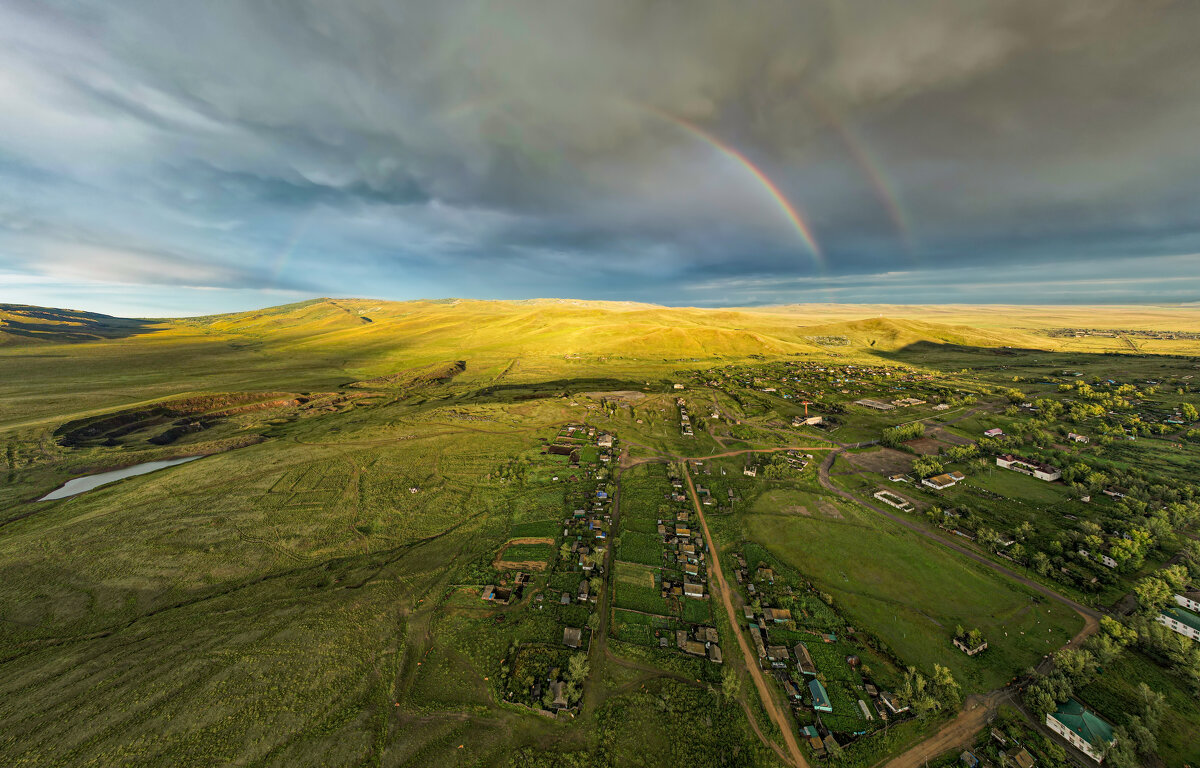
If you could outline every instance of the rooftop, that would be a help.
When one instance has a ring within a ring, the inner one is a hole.
[[[1177,605],[1162,608],[1161,613],[1185,625],[1200,633],[1200,615]]]
[[[1052,717],[1064,726],[1076,733],[1086,742],[1093,745],[1103,745],[1109,743],[1113,740],[1113,727],[1089,709],[1073,698],[1069,698],[1065,703],[1059,705]]]

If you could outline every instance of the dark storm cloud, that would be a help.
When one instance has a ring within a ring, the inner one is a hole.
[[[73,275],[92,280],[213,288],[236,284],[383,296],[545,294],[687,302],[722,296],[721,282],[754,279],[779,286],[767,300],[801,299],[820,280],[844,280],[841,299],[861,299],[904,301],[951,269],[984,276],[1052,262],[1065,272],[1127,274],[1132,267],[1194,271],[1198,227],[1200,91],[1200,5],[1188,2],[1065,0],[1061,2],[761,2],[444,2],[14,2],[0,6],[0,264],[14,274]],[[825,252],[825,267],[813,259],[770,193],[749,170],[679,121],[709,133],[759,167],[804,215]],[[870,277],[900,267],[914,277],[902,285]],[[1021,299],[1019,285],[995,299]],[[1080,282],[1082,297],[1102,293]]]

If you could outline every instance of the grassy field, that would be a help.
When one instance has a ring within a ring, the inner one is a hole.
[[[791,564],[835,597],[835,604],[851,618],[874,633],[906,661],[928,670],[936,663],[949,667],[967,692],[995,688],[1057,648],[1082,627],[1082,619],[1059,604],[1046,601],[925,540],[873,512],[842,505],[839,518],[790,514],[751,514],[744,521],[749,535],[786,563]],[[989,651],[972,659],[950,645],[957,624],[969,628],[979,628],[989,640]]]
[[[593,501],[595,486],[614,488],[619,457],[659,461],[740,450],[877,438],[882,427],[932,413],[931,409],[877,413],[850,405],[837,432],[787,428],[803,406],[762,391],[765,382],[709,387],[709,369],[736,364],[835,360],[816,339],[845,337],[837,362],[918,366],[932,378],[971,369],[965,383],[980,390],[1008,384],[1018,363],[1030,378],[1070,366],[1143,378],[1190,375],[1190,360],[1101,354],[1130,348],[1119,339],[1049,337],[1046,329],[1084,324],[1088,311],[1041,308],[1024,314],[907,308],[787,308],[717,311],[579,302],[384,302],[323,300],[247,313],[161,322],[105,321],[64,314],[31,336],[0,328],[0,747],[6,765],[480,765],[777,765],[735,701],[720,694],[721,667],[647,645],[683,623],[713,622],[713,601],[663,599],[657,522],[690,505],[668,502],[664,462],[623,471],[617,564],[600,590],[612,609],[607,655],[590,627],[595,609],[556,596],[579,588],[580,571],[538,573],[523,598],[508,606],[484,605],[478,590],[503,578],[492,562],[512,539],[554,539],[556,544],[515,544],[504,559],[556,563],[564,518]],[[745,456],[708,460],[694,481],[711,491],[706,513],[719,545],[754,540],[835,597],[835,606],[863,632],[878,636],[904,664],[949,666],[969,691],[994,687],[1057,646],[1080,626],[1077,618],[865,511],[828,499],[814,479],[820,452],[808,468],[774,479],[744,477]],[[563,626],[583,627],[593,650],[578,717],[556,722],[509,702],[497,681],[519,652],[566,664]],[[1154,438],[1115,446],[1105,459],[1190,482],[1200,449]],[[151,460],[195,454],[206,458],[55,502],[32,501],[70,478]],[[603,465],[595,446],[580,440],[580,466],[542,451],[570,423],[619,435],[618,457]],[[1021,499],[1039,512],[1067,509],[1060,492],[999,471],[978,476],[979,488]],[[1122,316],[1122,327],[1200,329],[1196,309],[1145,309]],[[983,630],[992,648],[970,660],[948,643],[958,623]],[[64,424],[102,419],[112,432],[71,446],[63,441]],[[1195,341],[1138,341],[1144,350],[1195,354]],[[685,398],[696,425],[694,438],[680,435],[677,397]],[[181,399],[202,404],[187,412],[147,413]],[[835,681],[830,693],[849,708],[850,692]],[[226,401],[255,407],[238,411],[207,406]],[[28,317],[3,306],[0,321]],[[1195,761],[1179,741],[1169,754]],[[739,664],[730,645],[725,670]]]

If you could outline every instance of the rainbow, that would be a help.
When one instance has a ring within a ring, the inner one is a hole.
[[[271,286],[273,287],[277,284],[290,257],[309,227],[312,218],[313,210],[309,209],[297,222],[284,246],[275,258],[273,267],[271,271]]]
[[[806,99],[825,123],[837,134],[841,142],[865,176],[873,189],[878,200],[886,213],[905,249],[910,255],[914,255],[912,228],[909,218],[899,202],[899,197],[884,171],[883,165],[869,150],[868,146],[846,122],[839,119],[833,111],[818,98],[810,94],[806,94]]]
[[[683,129],[693,136],[699,138],[726,157],[732,160],[749,172],[762,188],[766,190],[787,219],[813,258],[818,267],[824,268],[825,264],[823,253],[810,227],[801,214],[769,177],[743,154],[736,149],[719,141],[716,137],[699,127],[674,115],[649,107],[644,107],[651,113]]]

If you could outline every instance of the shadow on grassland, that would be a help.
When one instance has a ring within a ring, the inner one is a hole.
[[[42,308],[24,305],[0,304],[0,341],[6,336],[18,343],[23,340],[68,343],[73,343],[122,338],[154,332],[162,328],[163,322],[155,320],[119,318],[100,314],[71,310]]]

